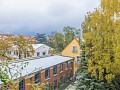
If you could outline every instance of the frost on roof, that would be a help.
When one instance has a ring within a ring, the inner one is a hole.
[[[25,67],[27,68],[24,68],[21,72],[21,74],[22,72],[21,77],[23,76],[27,76],[26,75],[34,73],[38,71],[43,70],[45,69],[53,66],[59,64],[73,59],[74,58],[61,56],[57,55],[53,55],[55,56],[51,56],[37,59],[29,60],[25,60],[17,62],[14,62],[10,64],[10,67],[12,67],[12,64],[17,64],[15,65],[19,66],[23,63],[27,63],[26,62],[29,64]],[[15,67],[12,72],[13,74],[16,73]],[[19,75],[18,78],[20,77]],[[16,79],[15,77],[14,79]]]
[[[42,46],[43,45],[45,44],[32,44],[33,48],[36,49]]]

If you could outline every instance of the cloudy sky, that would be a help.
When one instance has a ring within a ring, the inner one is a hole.
[[[52,32],[53,31],[57,31],[62,32],[63,28],[63,27],[68,25],[77,28],[79,28],[85,16],[88,11],[93,11],[94,9],[95,8],[99,6],[100,2],[100,0],[0,0],[0,33],[7,33],[16,34],[31,35],[35,35],[35,33],[44,33],[48,34]]]

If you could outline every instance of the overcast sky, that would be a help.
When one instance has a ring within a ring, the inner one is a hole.
[[[85,16],[88,11],[93,11],[94,9],[95,8],[99,6],[100,2],[100,0],[0,0],[0,33],[7,33],[16,34],[31,35],[35,35],[35,33],[44,33],[48,34],[53,31],[57,31],[62,32],[63,28],[63,27],[68,25],[77,28],[79,28],[84,19]]]

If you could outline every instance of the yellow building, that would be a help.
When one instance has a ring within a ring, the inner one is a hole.
[[[74,59],[74,75],[76,73],[78,68],[79,68],[80,64],[80,58],[81,52],[80,45],[77,39],[75,37],[65,48],[62,52],[61,51],[62,56],[67,56],[75,58]]]

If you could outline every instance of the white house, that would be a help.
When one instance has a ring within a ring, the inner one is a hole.
[[[29,49],[28,50],[26,56],[26,57],[22,54],[21,55],[21,59],[25,58],[33,57],[46,56],[44,55],[48,56],[46,55],[52,55],[51,51],[55,50],[54,49],[44,44],[31,44],[34,50],[34,54],[31,53]],[[8,56],[12,58],[13,59],[19,59],[19,55],[17,46],[13,46],[9,52],[8,51]]]
[[[35,51],[33,57],[42,56],[46,55],[50,55],[51,53],[49,52],[53,49],[52,48],[44,44],[32,44],[33,48]]]
[[[18,47],[15,45],[13,45],[11,49],[10,47],[10,49],[7,53],[7,55],[13,59],[19,59],[19,54]],[[27,48],[26,55],[25,57],[24,52],[21,53],[21,59],[29,57],[32,57],[32,54],[30,50],[28,49],[30,48]]]

